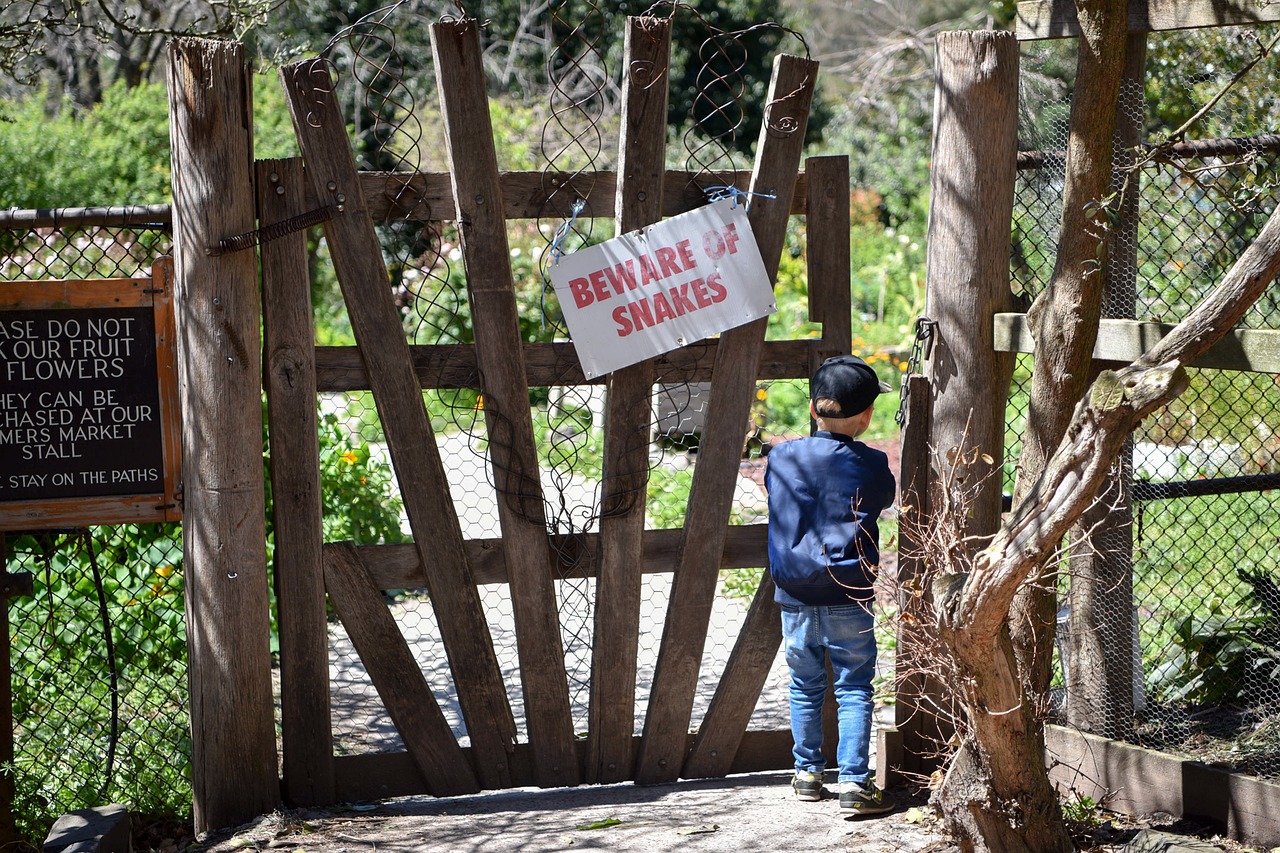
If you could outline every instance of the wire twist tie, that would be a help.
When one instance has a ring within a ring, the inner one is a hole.
[[[571,231],[576,220],[585,207],[585,200],[577,199],[572,203],[570,215],[556,230],[550,249],[550,253],[553,259],[553,265],[558,265],[560,260],[564,253],[561,247],[563,242],[568,236]]]
[[[733,200],[732,207],[736,208],[740,199],[744,200],[744,205],[749,204],[750,197],[758,197],[772,199],[776,198],[775,194],[745,191],[731,185],[720,185],[705,188],[704,190],[709,202],[716,202],[728,198]]]

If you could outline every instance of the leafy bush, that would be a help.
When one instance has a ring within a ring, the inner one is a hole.
[[[1266,701],[1280,685],[1280,600],[1275,583],[1266,573],[1237,569],[1238,575],[1250,585],[1253,607],[1242,612],[1226,609],[1221,601],[1211,601],[1208,615],[1180,614],[1171,617],[1174,652],[1172,657],[1154,670],[1149,678],[1150,687],[1166,700],[1213,705],[1244,700]]]

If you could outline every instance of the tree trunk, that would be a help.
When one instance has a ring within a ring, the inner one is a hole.
[[[1036,300],[1028,316],[1036,343],[1032,388],[1014,501],[1029,497],[1048,456],[1060,442],[1071,419],[1073,406],[1088,386],[1092,356],[1101,313],[1106,244],[1102,238],[1109,226],[1103,203],[1111,193],[1112,145],[1128,35],[1127,4],[1108,0],[1076,0],[1081,35],[1078,41],[1077,79],[1071,108],[1062,217],[1055,267],[1048,287]],[[1013,641],[1021,672],[1032,695],[1045,695],[1051,679],[1052,641],[1056,618],[1056,566],[1050,562],[1037,570],[1034,583],[1025,586],[1012,613]]]
[[[1025,702],[1015,667],[1015,658],[1008,630],[1002,625],[992,637],[978,639],[961,631],[943,638],[957,653],[957,663],[965,678],[964,699],[973,729],[953,761],[939,796],[949,829],[963,851],[987,850],[1011,853],[1068,853],[1074,847],[1063,823],[1057,795],[1044,769],[1043,731],[1034,703]]]

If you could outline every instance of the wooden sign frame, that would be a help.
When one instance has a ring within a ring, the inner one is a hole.
[[[99,524],[168,522],[181,520],[181,431],[177,373],[176,334],[173,304],[173,261],[162,257],[153,264],[151,277],[89,280],[20,281],[0,284],[0,311],[151,308],[154,321],[154,339],[162,465],[163,491],[134,494],[101,494],[9,500],[0,499],[0,531],[51,529]]]

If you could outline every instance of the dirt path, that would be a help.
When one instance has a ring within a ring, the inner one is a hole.
[[[851,820],[841,819],[835,799],[803,804],[792,797],[786,773],[764,773],[652,786],[625,784],[549,790],[521,789],[448,799],[418,797],[393,800],[379,805],[281,813],[229,833],[213,836],[190,850],[211,853],[273,849],[328,853],[367,851],[443,851],[463,853],[536,853],[571,850],[607,850],[616,853],[730,853],[734,851],[801,851],[815,853],[924,853],[948,847],[924,811],[905,801],[894,814]]]

